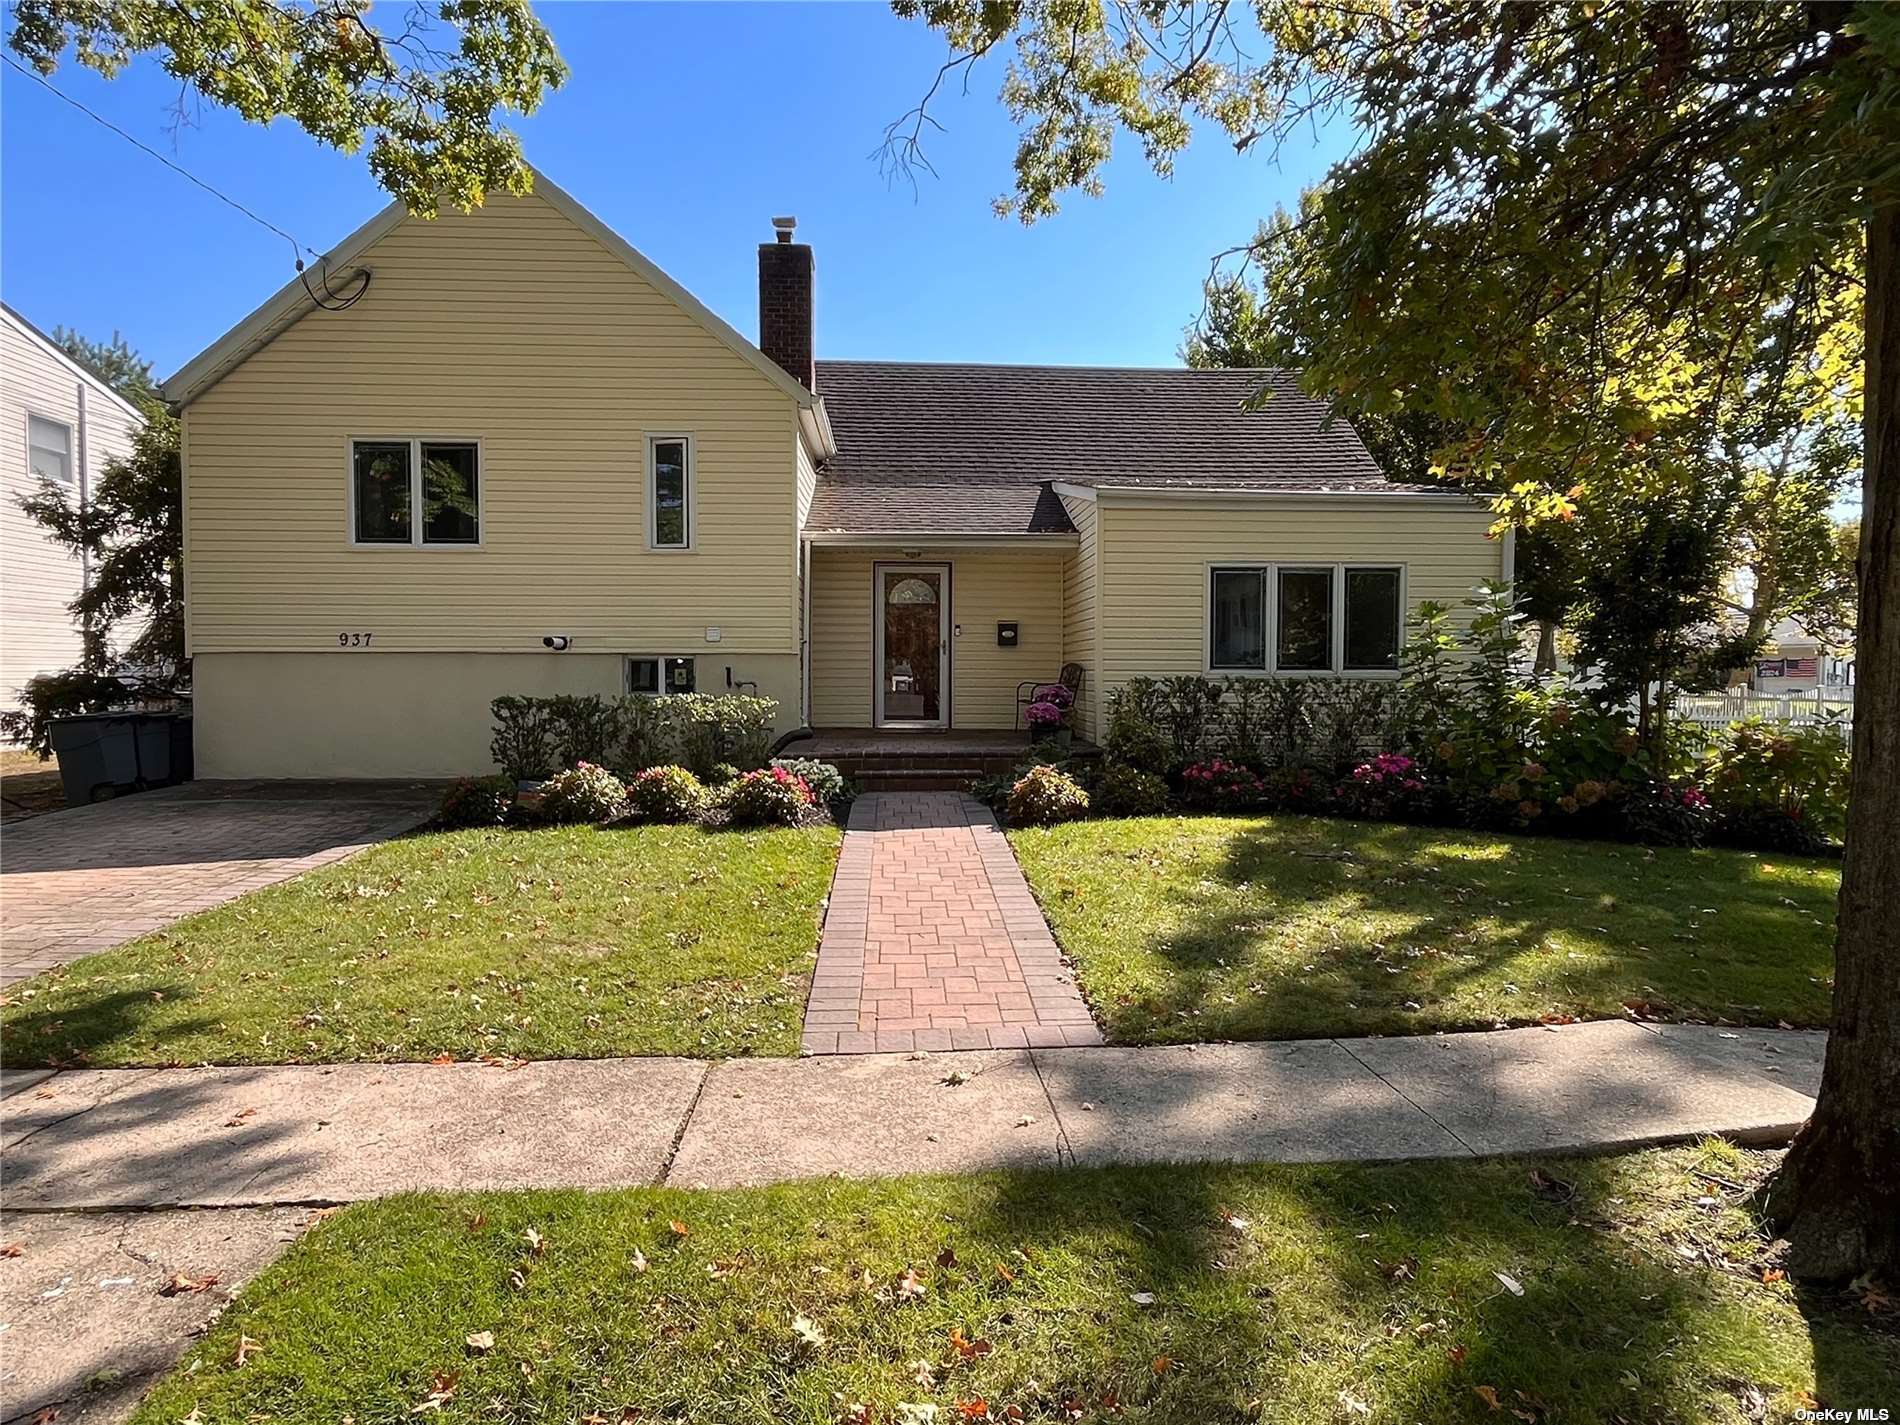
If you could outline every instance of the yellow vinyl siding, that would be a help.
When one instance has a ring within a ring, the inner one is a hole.
[[[1077,730],[1086,738],[1094,738],[1098,724],[1097,703],[1101,671],[1098,642],[1098,557],[1096,504],[1089,500],[1063,496],[1063,504],[1078,533],[1078,546],[1064,565],[1064,662],[1076,662],[1085,668],[1084,686],[1075,717]]]
[[[193,653],[334,651],[339,632],[371,632],[374,652],[535,651],[546,633],[567,633],[584,652],[796,653],[798,436],[794,402],[725,344],[545,200],[495,198],[475,213],[403,222],[360,259],[375,273],[367,294],[346,312],[312,311],[187,407],[188,599]],[[349,445],[351,436],[429,436],[480,440],[480,547],[350,548]],[[689,433],[695,441],[692,551],[649,552],[645,537],[646,435]]]
[[[1206,606],[1208,565],[1283,562],[1399,564],[1406,568],[1407,613],[1424,599],[1460,604],[1481,580],[1502,575],[1502,544],[1485,535],[1492,517],[1481,506],[1448,500],[1437,506],[1397,500],[1386,506],[1371,499],[1298,505],[1294,501],[1131,503],[1109,498],[1096,505],[1098,544],[1103,695],[1131,677],[1202,673],[1206,667]]]
[[[964,729],[1008,729],[1015,725],[1015,693],[1019,680],[1053,678],[1064,654],[1064,551],[924,550],[916,562],[950,565],[951,622],[963,630],[951,643],[951,726]],[[869,727],[873,717],[873,564],[905,564],[902,551],[844,551],[821,548],[813,549],[811,612],[811,722],[818,727]],[[997,622],[1014,620],[1020,625],[1020,645],[1005,649],[996,644]]]

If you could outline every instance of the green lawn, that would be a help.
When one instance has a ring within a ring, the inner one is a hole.
[[[1421,1032],[1623,1015],[1629,1005],[1652,1017],[1823,1026],[1829,1013],[1838,862],[1780,855],[1666,849],[1288,816],[1107,819],[1011,832],[1010,840],[1110,1039],[1131,1043]]]
[[[806,1184],[721,1193],[662,1190],[405,1197],[351,1208],[323,1222],[249,1287],[143,1406],[134,1425],[387,1424],[413,1419],[611,1424],[638,1421],[962,1424],[966,1420],[1206,1422],[1736,1422],[1782,1418],[1815,1399],[1835,1407],[1900,1405],[1900,1334],[1856,1295],[1803,1299],[1777,1275],[1743,1199],[1771,1157],[1712,1145],[1585,1161],[1446,1163],[1347,1169],[1185,1167]]]
[[[424,834],[379,845],[347,861],[180,922],[166,930],[13,987],[0,1000],[0,1052],[8,1066],[67,1064],[267,1063],[516,1056],[534,1058],[677,1054],[709,1057],[796,1052],[804,994],[839,838],[831,829],[737,832],[668,827],[577,828]]]

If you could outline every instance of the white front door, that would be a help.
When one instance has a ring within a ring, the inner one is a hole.
[[[877,727],[943,728],[949,726],[950,640],[949,608],[950,574],[949,565],[907,563],[899,565],[874,564],[874,720]]]

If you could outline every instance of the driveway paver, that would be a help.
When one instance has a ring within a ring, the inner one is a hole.
[[[206,783],[163,789],[42,816],[6,828],[0,839],[0,984],[8,984],[139,936],[248,892],[328,864],[421,824],[436,803],[429,784]]]
[[[1102,1039],[1008,845],[985,806],[960,793],[869,793],[854,802],[834,880],[805,1021],[802,1048],[812,1054],[968,1050],[1101,1044]]]

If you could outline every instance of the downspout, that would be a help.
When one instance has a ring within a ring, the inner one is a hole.
[[[78,479],[77,484],[79,508],[83,512],[88,508],[90,497],[90,457],[88,395],[84,381],[76,381],[78,438],[76,454]],[[89,550],[82,545],[82,592],[89,592],[91,572]]]
[[[811,697],[810,638],[811,572],[811,544],[800,538],[801,601],[800,655],[801,671],[801,725],[810,726],[812,721]]]

